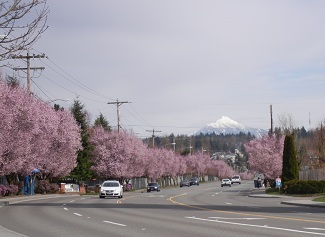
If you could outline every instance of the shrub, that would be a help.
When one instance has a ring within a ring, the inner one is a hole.
[[[266,191],[267,194],[272,193],[281,193],[281,191],[279,191],[279,188],[267,188]]]
[[[6,189],[4,185],[0,185],[0,196],[5,196],[6,194]]]
[[[296,180],[293,180],[285,182],[285,190],[287,194],[309,194],[324,193],[325,189],[325,181],[308,181]]]
[[[1,196],[17,195],[18,193],[18,185],[10,185],[4,186],[6,185],[0,185],[0,196]]]
[[[11,185],[7,186],[8,195],[17,195],[18,193],[18,189],[19,191],[18,185]]]
[[[53,183],[49,183],[49,181],[47,180],[42,180],[38,181],[38,184],[35,189],[35,193],[44,194],[52,194],[56,193],[59,189],[59,188],[58,184]]]

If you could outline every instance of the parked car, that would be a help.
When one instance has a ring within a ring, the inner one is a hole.
[[[109,181],[104,181],[100,187],[100,192],[99,197],[101,198],[110,197],[114,197],[123,198],[123,186],[118,182],[120,181],[111,180],[107,180]]]
[[[234,175],[233,177],[232,175],[231,182],[232,184],[235,183],[241,184],[241,179],[239,175]]]
[[[155,191],[160,192],[160,185],[156,182],[151,182],[153,183],[149,183],[147,187],[147,192]]]
[[[183,179],[180,183],[180,187],[187,186],[188,186],[189,188],[190,184],[189,180],[184,179],[184,181]]]
[[[190,186],[192,185],[196,185],[199,186],[199,179],[197,178],[192,178],[189,180]]]
[[[231,187],[232,181],[229,179],[222,179],[221,183],[221,187],[227,186]]]

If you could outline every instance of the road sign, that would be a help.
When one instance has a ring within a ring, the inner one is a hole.
[[[282,185],[281,180],[282,179],[278,177],[278,179],[277,177],[275,181],[276,183],[276,187],[281,187]]]

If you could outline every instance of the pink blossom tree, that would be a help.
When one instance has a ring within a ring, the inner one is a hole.
[[[0,81],[0,175],[6,175],[9,182],[12,182],[17,175],[22,176],[29,175],[35,168],[43,172],[44,177],[61,177],[68,174],[75,166],[76,154],[77,150],[81,148],[80,141],[79,129],[71,115],[66,112],[62,112],[58,113],[47,104],[29,95],[22,89],[18,87],[10,87]],[[65,146],[60,147],[62,150],[58,150],[58,142],[64,141]],[[61,130],[60,137],[57,133]]]
[[[166,175],[165,168],[165,158],[164,151],[163,149],[155,148],[150,148],[148,154],[148,162],[146,165],[146,170],[145,175],[153,181],[156,181]]]
[[[211,163],[211,159],[209,155],[205,153],[201,152],[199,152],[192,155],[188,155],[187,158],[188,173],[191,173],[192,177],[194,175],[198,177],[201,177],[205,175],[208,171],[210,167]]]
[[[234,172],[233,168],[228,165],[225,161],[221,160],[213,160],[212,162],[212,166],[214,170],[216,176],[220,178],[220,179],[224,178],[228,178],[232,176],[234,173]]]
[[[90,140],[94,147],[94,153],[92,170],[94,170],[98,176],[105,178],[111,177],[115,178],[128,179],[135,177],[140,177],[144,175],[145,169],[145,165],[147,162],[148,156],[146,155],[147,149],[143,142],[135,136],[122,131],[119,132],[115,131],[110,132],[100,126],[96,126],[92,131],[90,136]]]
[[[262,138],[252,140],[246,144],[244,146],[248,155],[248,162],[252,171],[259,172],[263,173],[265,177],[273,179],[281,175],[282,169],[282,161],[284,141],[284,137],[282,136],[278,138],[274,135],[270,136],[265,134]]]

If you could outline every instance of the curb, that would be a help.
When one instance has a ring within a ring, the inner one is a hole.
[[[251,194],[253,195],[248,195],[248,197],[255,198],[281,198],[281,196],[272,195],[264,194]]]
[[[312,207],[325,208],[325,203],[312,201],[310,200],[299,200],[295,201],[281,201],[281,204],[291,205],[300,206]]]

